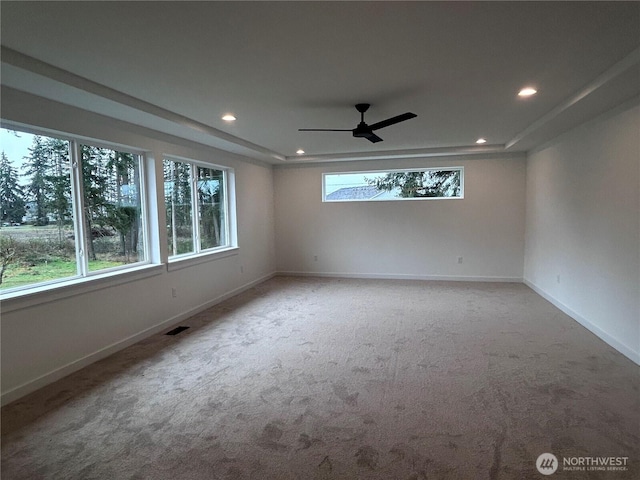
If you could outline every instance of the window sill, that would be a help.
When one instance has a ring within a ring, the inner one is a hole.
[[[147,264],[129,269],[110,272],[56,283],[39,286],[28,289],[0,295],[2,314],[47,303],[95,291],[128,283],[161,274],[164,269],[163,265],[155,264],[151,265]]]
[[[324,203],[352,203],[356,202],[363,203],[390,202],[418,201],[445,200],[463,200],[465,196],[461,195],[459,196],[443,197],[427,197],[385,198],[378,199],[374,198],[370,199],[344,199],[334,200],[323,198],[322,201]]]
[[[170,259],[167,265],[167,271],[173,271],[224,258],[237,255],[239,248],[235,246],[221,249],[210,252],[205,252],[198,254],[181,257],[177,257]]]

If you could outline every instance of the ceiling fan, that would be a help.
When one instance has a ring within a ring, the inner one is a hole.
[[[299,129],[299,131],[348,131],[352,132],[353,136],[357,138],[365,138],[374,144],[384,140],[372,132],[376,130],[393,125],[397,123],[417,117],[416,114],[409,112],[389,118],[385,120],[369,125],[364,122],[364,114],[369,108],[371,104],[363,103],[359,103],[354,106],[361,115],[361,122],[353,129]]]

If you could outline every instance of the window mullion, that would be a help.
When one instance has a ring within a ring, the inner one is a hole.
[[[147,186],[148,177],[147,168],[147,158],[142,154],[137,156],[138,174],[139,180],[137,184],[139,187],[138,195],[140,196],[140,217],[139,221],[141,226],[142,234],[142,242],[144,253],[144,260],[149,261],[151,257],[150,225],[149,208],[150,199],[148,195]]]
[[[199,253],[201,249],[199,220],[200,216],[200,210],[198,202],[197,166],[191,163],[190,168],[192,189],[191,187],[192,215],[192,226],[194,234],[193,237],[194,252]]]
[[[222,224],[225,231],[221,235],[221,240],[225,245],[229,243],[229,234],[230,230],[229,217],[228,190],[228,171],[222,171],[222,179],[220,189],[221,194],[220,197],[220,210],[223,216],[224,215]]]
[[[82,170],[81,147],[77,141],[71,141],[71,169],[72,197],[74,220],[74,226],[76,255],[77,271],[78,275],[86,276],[88,272],[86,226],[84,216],[85,209],[84,200],[84,192],[82,176]]]

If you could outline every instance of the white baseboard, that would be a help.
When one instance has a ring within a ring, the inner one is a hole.
[[[69,375],[87,366],[111,355],[148,337],[154,335],[211,307],[275,276],[275,273],[271,273],[252,281],[193,308],[172,317],[144,330],[112,344],[36,378],[3,393],[0,397],[0,404],[3,406],[16,400],[34,391]]]
[[[523,283],[523,277],[505,277],[483,276],[458,276],[436,275],[395,274],[348,273],[332,272],[313,272],[291,271],[278,271],[276,275],[283,276],[320,277],[335,278],[379,279],[406,280],[452,281],[483,282],[494,282]]]
[[[610,335],[599,327],[577,313],[544,290],[530,281],[525,279],[524,283],[538,294],[551,303],[563,312],[572,318],[594,334],[599,338],[635,363],[640,365],[640,352],[636,351],[632,348],[624,344]]]

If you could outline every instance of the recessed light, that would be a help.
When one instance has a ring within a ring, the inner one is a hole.
[[[305,153],[306,152],[302,149],[299,149],[295,152],[299,155],[301,155]]]
[[[484,138],[478,138],[480,139],[476,140],[476,144],[483,144],[487,142],[488,141]]]
[[[537,90],[533,88],[529,87],[528,87],[521,89],[518,94],[518,96],[525,97],[531,96],[537,93]]]
[[[222,116],[222,120],[229,122],[235,121],[236,119],[236,117],[234,115],[230,114],[224,114],[226,115]]]

